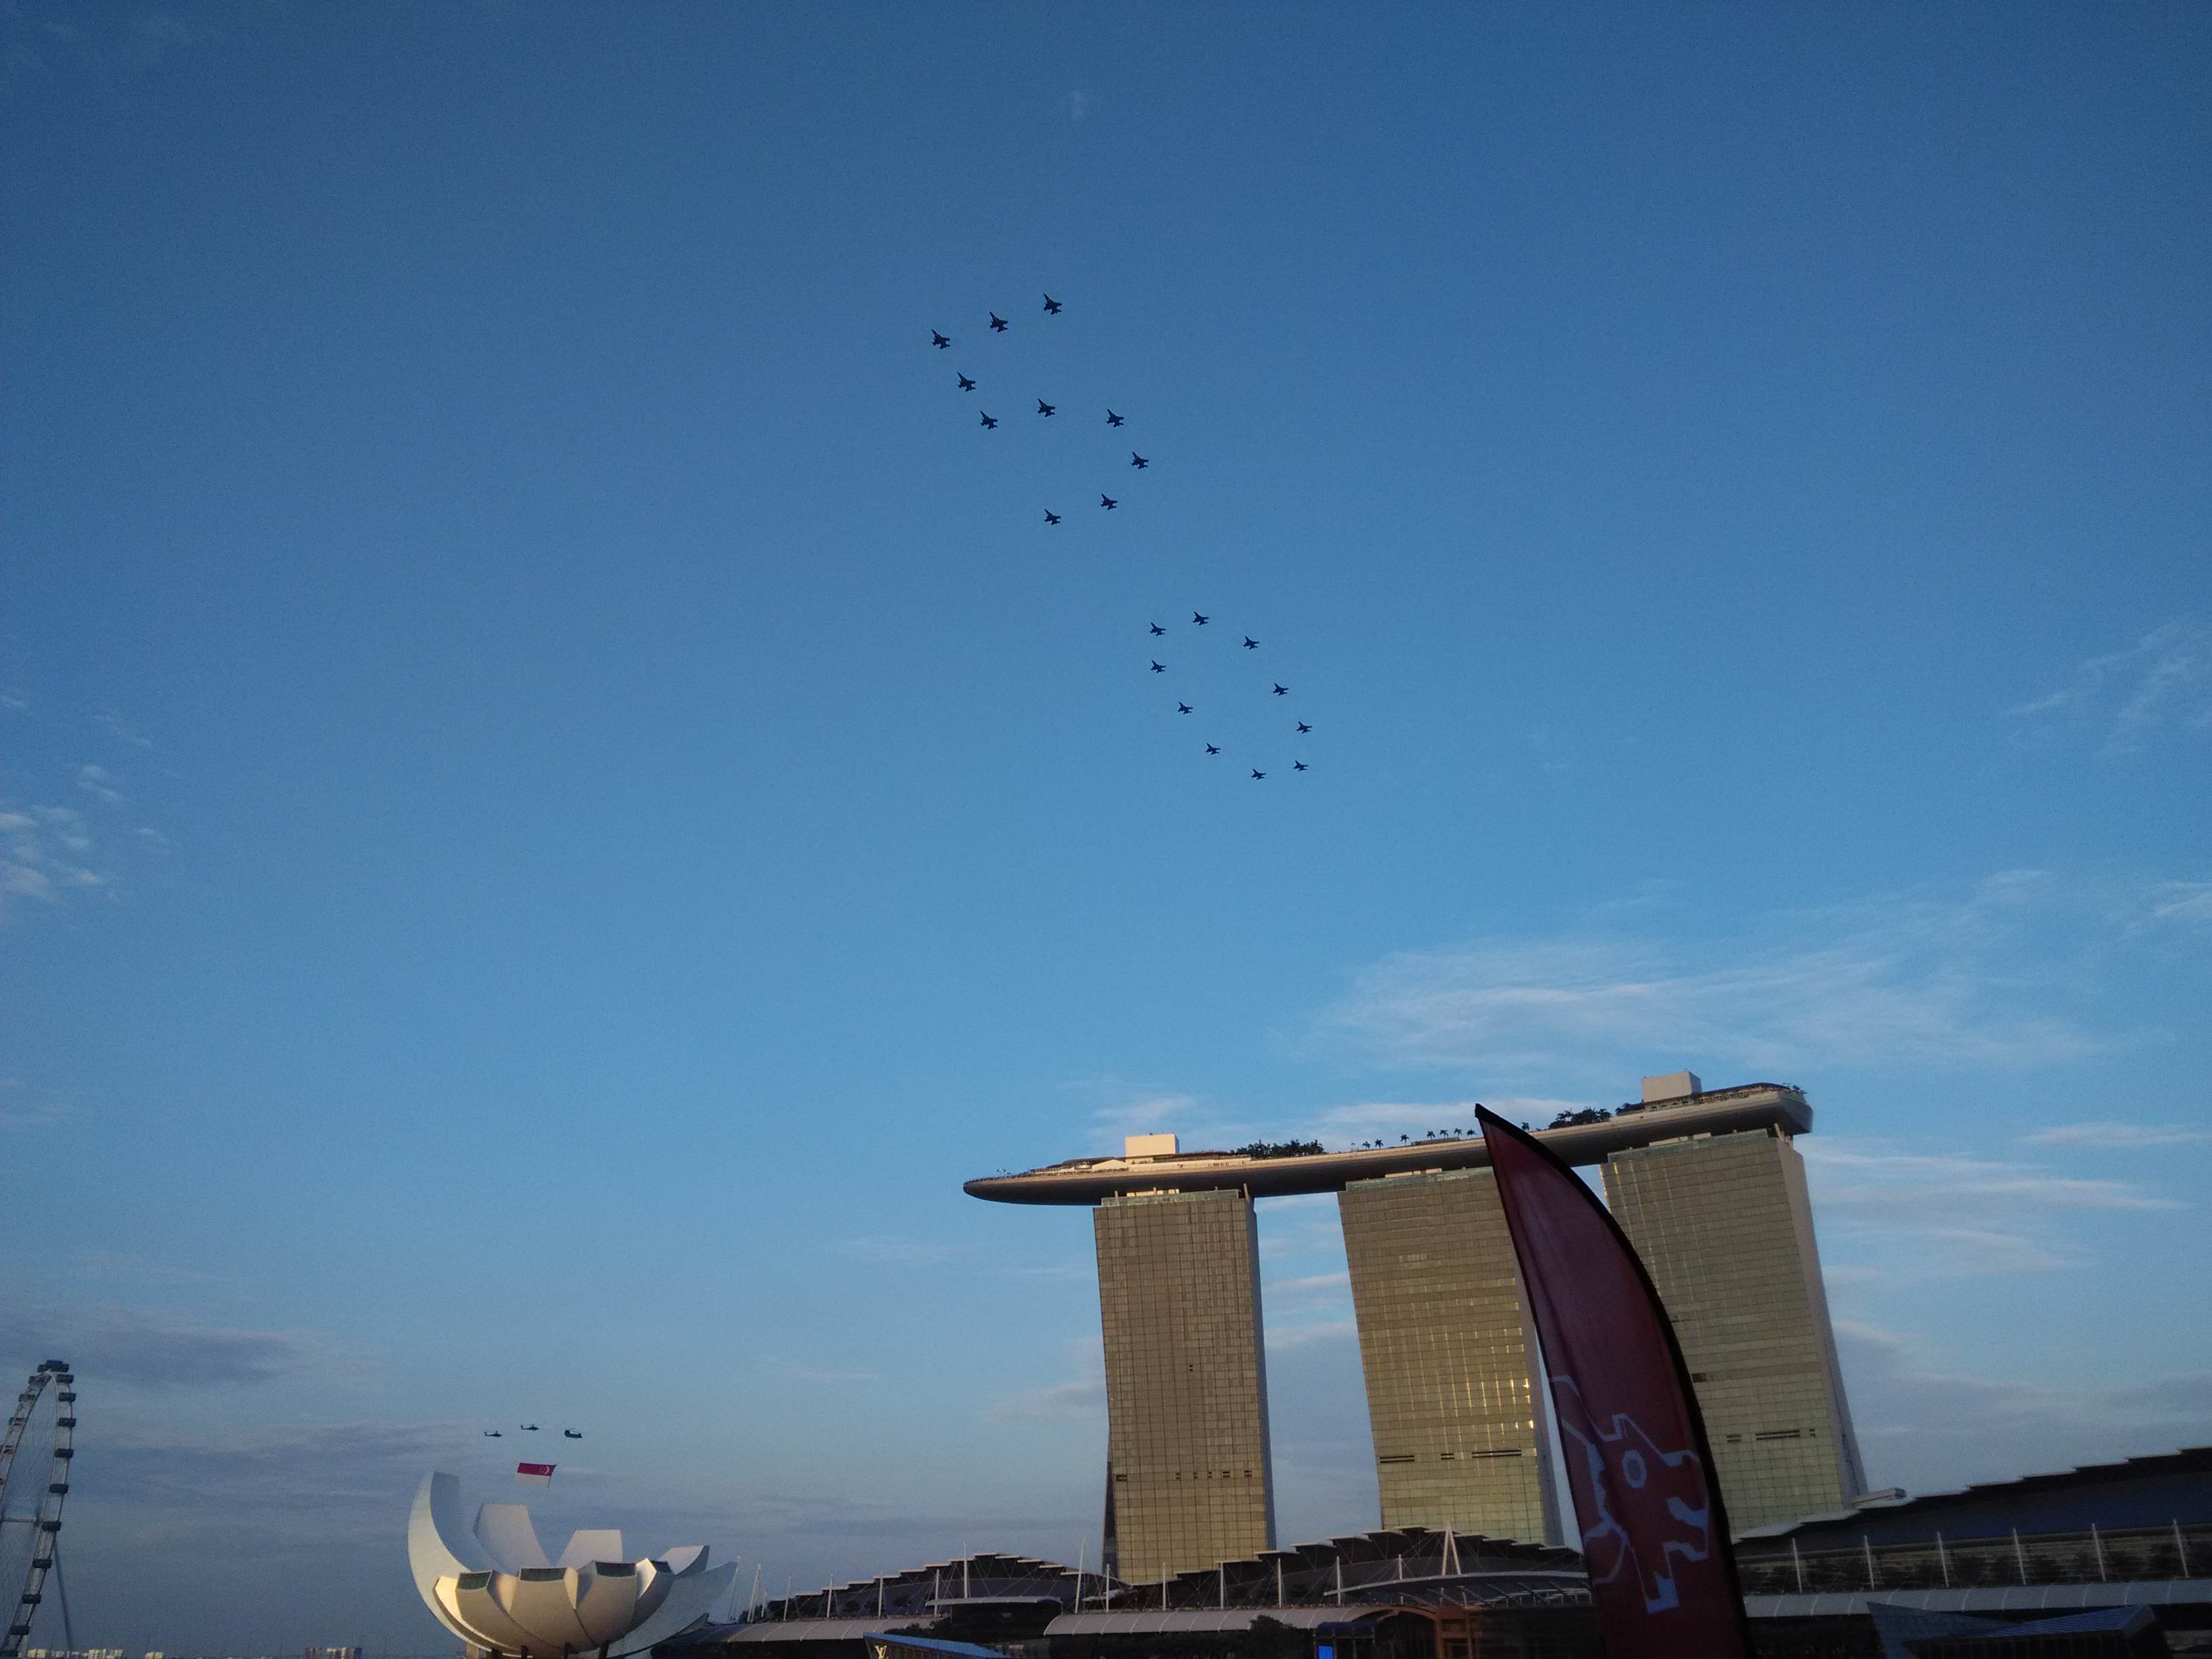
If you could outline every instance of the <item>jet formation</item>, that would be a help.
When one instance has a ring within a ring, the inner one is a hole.
[[[1208,713],[1208,697],[1200,695],[1196,702],[1185,700],[1191,693],[1173,701],[1174,714],[1182,718]],[[983,337],[1010,334],[1014,326],[1009,319],[987,307]],[[1147,672],[1163,677],[1176,672],[1178,653],[1171,648],[1168,659],[1146,658]],[[1062,404],[1031,390],[1038,418],[1051,419],[1060,412]],[[956,368],[956,383],[962,393],[976,392],[984,377]],[[1153,459],[1132,447],[1127,465],[1130,470],[1149,473]],[[954,345],[956,337],[933,327],[929,331],[931,348],[945,351]],[[1065,304],[1048,292],[1042,295],[1042,313],[1048,318],[1060,318]],[[1128,423],[1126,415],[1108,405],[1103,414],[1108,428],[1121,428]],[[1267,680],[1263,696],[1286,699],[1292,689],[1280,681]],[[999,418],[979,408],[979,431],[996,432],[1001,423]],[[1102,512],[1116,512],[1122,504],[1121,499],[1101,490],[1097,501]],[[1063,513],[1048,507],[1042,509],[1045,528],[1053,529],[1063,526]],[[1292,734],[1303,738],[1315,731],[1310,722],[1300,719],[1291,722]],[[1263,642],[1248,633],[1239,635],[1242,651],[1260,651]],[[1188,627],[1206,629],[1212,620],[1211,614],[1193,611]],[[1164,640],[1171,630],[1155,621],[1147,624],[1148,638]],[[1205,755],[1216,757],[1225,752],[1221,744],[1200,737]],[[1266,768],[1247,764],[1249,781],[1264,781],[1271,775]],[[1292,760],[1291,772],[1303,775],[1312,769],[1304,758]],[[581,1438],[578,1431],[563,1430],[566,1437]]]

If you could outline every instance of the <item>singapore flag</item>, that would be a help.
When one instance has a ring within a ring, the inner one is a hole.
[[[516,1468],[515,1477],[517,1483],[540,1486],[550,1486],[556,1465],[549,1463],[520,1462]]]

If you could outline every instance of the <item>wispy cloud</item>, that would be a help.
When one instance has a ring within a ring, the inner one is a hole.
[[[2056,732],[2101,733],[2104,752],[2118,756],[2138,751],[2160,729],[2175,726],[2197,730],[2212,729],[2212,623],[2197,616],[2176,618],[2142,636],[2131,647],[2083,659],[2052,690],[2006,711],[2024,734],[2046,738]]]
[[[152,740],[131,726],[119,710],[110,706],[93,709],[91,717],[94,722],[117,741],[131,747],[148,749],[153,747]]]
[[[2060,1146],[2111,1150],[2124,1150],[2212,1142],[2212,1127],[2185,1124],[2140,1125],[2115,1122],[2085,1122],[2050,1127],[2021,1138],[2031,1146]]]
[[[1171,1131],[1179,1134],[1183,1149],[1236,1145],[1267,1132],[1266,1125],[1224,1112],[1218,1104],[1193,1093],[1107,1077],[1073,1080],[1060,1086],[1091,1100],[1091,1144],[1099,1151],[1119,1155],[1125,1135]]]
[[[19,1346],[18,1358],[64,1352],[82,1370],[110,1382],[154,1388],[252,1384],[317,1370],[332,1362],[337,1353],[322,1338],[301,1331],[241,1328],[199,1322],[167,1311],[100,1304],[59,1306],[16,1304],[0,1310],[0,1326]]]
[[[49,1090],[32,1089],[21,1078],[0,1078],[0,1130],[26,1130],[52,1126],[76,1116],[77,1104]]]
[[[1910,1151],[1875,1139],[1824,1135],[1800,1140],[1820,1223],[1826,1282],[1849,1303],[1945,1279],[2065,1273],[2094,1265],[2095,1255],[2081,1237],[2099,1214],[2178,1212],[2186,1203],[2133,1180],[2083,1178],[2038,1164],[1962,1152]]]
[[[104,1494],[110,1501],[175,1508],[204,1528],[207,1514],[216,1511],[267,1522],[281,1516],[287,1531],[307,1521],[319,1533],[377,1534],[385,1530],[392,1495],[407,1492],[424,1468],[446,1456],[471,1430],[460,1424],[348,1422],[326,1425],[273,1425],[193,1432],[111,1431],[100,1449]]]
[[[1924,1491],[2164,1449],[2212,1437],[2212,1372],[2179,1373],[2108,1387],[2062,1387],[1950,1370],[1926,1357],[1918,1339],[1846,1320],[1836,1328],[1857,1431],[1868,1449],[1873,1480]]]
[[[1883,1142],[1846,1137],[1820,1136],[1797,1143],[1818,1183],[1817,1200],[1830,1209],[1879,1209],[1942,1217],[1942,1225],[1955,1226],[1977,1215],[2034,1216],[2054,1209],[2076,1211],[2151,1211],[2185,1208],[2181,1201],[2148,1191],[2140,1183],[2125,1180],[2087,1178],[2059,1174],[2039,1165],[1960,1153],[1929,1153],[1894,1150]]]
[[[26,900],[50,905],[60,903],[70,896],[106,887],[110,876],[94,866],[93,839],[82,814],[75,808],[52,805],[31,805],[17,807],[0,805],[0,915]]]
[[[167,848],[167,838],[151,826],[140,825],[125,831],[114,811],[130,802],[125,779],[112,768],[86,761],[68,768],[67,783],[90,802],[81,805],[63,805],[50,797],[60,792],[54,782],[40,787],[47,801],[0,799],[0,919],[21,911],[27,903],[58,907],[74,897],[115,892],[118,872],[113,849],[120,843],[157,854]]]
[[[210,1275],[133,1252],[97,1251],[78,1255],[73,1270],[80,1277],[96,1279],[118,1279],[169,1285],[195,1285],[212,1282]]]
[[[880,1381],[879,1374],[871,1370],[826,1370],[810,1367],[793,1361],[782,1356],[768,1356],[760,1360],[761,1369],[769,1376],[797,1381],[820,1383],[867,1383]]]
[[[2078,951],[2025,948],[2051,935],[2122,937],[2144,904],[2141,884],[2116,910],[2112,894],[2077,889],[2047,872],[2013,871],[1990,877],[1957,896],[1899,896],[1760,918],[1740,935],[1690,945],[1577,926],[1554,938],[1494,939],[1389,957],[1357,975],[1347,996],[1325,1016],[1322,1029],[1349,1036],[1385,1061],[1412,1066],[1476,1069],[1496,1079],[1616,1076],[1627,1056],[1702,1059],[1773,1075],[1878,1054],[1888,1061],[2008,1071],[2053,1064],[2098,1053],[2123,1040],[2083,1024],[2073,1007],[2087,991],[2068,975]]]
[[[2145,919],[2151,921],[2212,927],[2212,882],[2171,881],[2159,884],[2151,890]]]
[[[1103,1415],[1106,1407],[1103,1376],[1043,1385],[994,1401],[985,1410],[988,1419],[1001,1422],[1094,1419]]]
[[[1267,1281],[1264,1288],[1265,1296],[1271,1299],[1286,1297],[1335,1296],[1349,1291],[1348,1270]]]
[[[1064,1261],[1001,1266],[1000,1271],[1011,1276],[1052,1280],[1079,1281],[1089,1279],[1095,1270],[1089,1261]]]
[[[80,788],[108,804],[119,804],[125,799],[116,775],[106,768],[96,764],[86,763],[76,768],[76,781]]]
[[[845,1243],[846,1252],[866,1261],[887,1266],[922,1267],[939,1265],[957,1254],[957,1247],[949,1243],[888,1235],[871,1235],[854,1237]]]
[[[1267,1348],[1271,1352],[1278,1349],[1291,1350],[1322,1344],[1357,1341],[1357,1327],[1354,1320],[1347,1318],[1286,1328],[1269,1326],[1265,1332]]]

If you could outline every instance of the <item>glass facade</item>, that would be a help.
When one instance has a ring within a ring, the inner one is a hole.
[[[1255,1226],[1251,1201],[1239,1192],[1216,1190],[1110,1197],[1094,1210],[1109,1413],[1109,1504],[1116,1558],[1107,1568],[1126,1581],[1140,1582],[1257,1553],[1273,1546],[1274,1528]]]
[[[1339,1201],[1357,1318],[1384,1528],[1419,1526],[1530,1542],[1559,1537],[1541,1403],[1530,1386],[1536,1346],[1527,1325],[1512,1249],[1490,1170],[1464,1170],[1394,1176],[1349,1184]]]
[[[1732,1530],[1743,1530],[1844,1509],[1865,1485],[1835,1353],[1801,1157],[1784,1135],[1752,1130],[1669,1141],[1612,1153],[1604,1163],[1603,1181],[1608,1206],[1638,1249],[1673,1321],[1703,1411]]]

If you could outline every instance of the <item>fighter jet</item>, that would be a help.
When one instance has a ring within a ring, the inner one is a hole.
[[[1199,625],[1206,625],[1210,620],[1208,617],[1194,611],[1193,615],[1193,623]]]
[[[1193,712],[1192,706],[1178,702],[1177,707],[1177,712],[1181,714],[1188,715]]]
[[[1133,450],[1131,465],[1139,470],[1147,469],[1149,464],[1148,459],[1143,457]]]
[[[969,377],[957,374],[959,389],[970,392],[975,388],[976,382]]]
[[[995,418],[988,416],[988,412],[980,411],[981,427],[985,429],[994,429],[999,423]]]
[[[1259,641],[1248,635],[1243,637],[1242,647],[1249,650],[1257,648]]]
[[[1118,506],[1118,501],[1102,493],[1100,496],[1100,501],[1103,507],[1108,510],[1115,510]]]
[[[1149,625],[1149,631],[1152,635],[1156,636],[1164,635],[1167,630],[1160,625],[1154,623]]]
[[[1218,747],[1207,743],[1205,746],[1206,753],[1211,756],[1218,756],[1221,751]]]
[[[1279,684],[1274,684],[1273,687],[1273,695],[1280,696],[1287,696],[1288,688]]]
[[[1165,666],[1156,660],[1152,660],[1150,665],[1151,672],[1157,673],[1162,673],[1165,672]]]
[[[1253,769],[1250,775],[1255,780],[1263,780],[1267,775],[1262,771],[1256,769]]]
[[[1109,408],[1107,414],[1107,422],[1109,427],[1121,427],[1124,422],[1124,418]]]
[[[990,319],[989,325],[992,331],[1002,332],[1007,331],[1008,323],[994,313],[989,313]]]
[[[1293,761],[1294,770],[1301,772],[1309,769],[1308,764],[1301,761]]]
[[[1063,306],[1047,293],[1044,296],[1044,311],[1048,314],[1060,314]]]
[[[1312,728],[1309,724],[1301,721],[1296,723],[1296,730],[1301,733],[1306,733],[1310,732]]]
[[[564,1437],[576,1440],[580,1440],[584,1437],[580,1431],[568,1429],[564,1429],[562,1432]]]
[[[1061,521],[1060,515],[1046,509],[1044,515],[1046,523],[1049,526],[1058,526]]]
[[[933,344],[939,349],[949,349],[952,339],[933,329],[932,333]]]
[[[1037,411],[1041,416],[1050,416],[1055,413],[1055,406],[1048,403],[1040,398],[1037,401]]]

